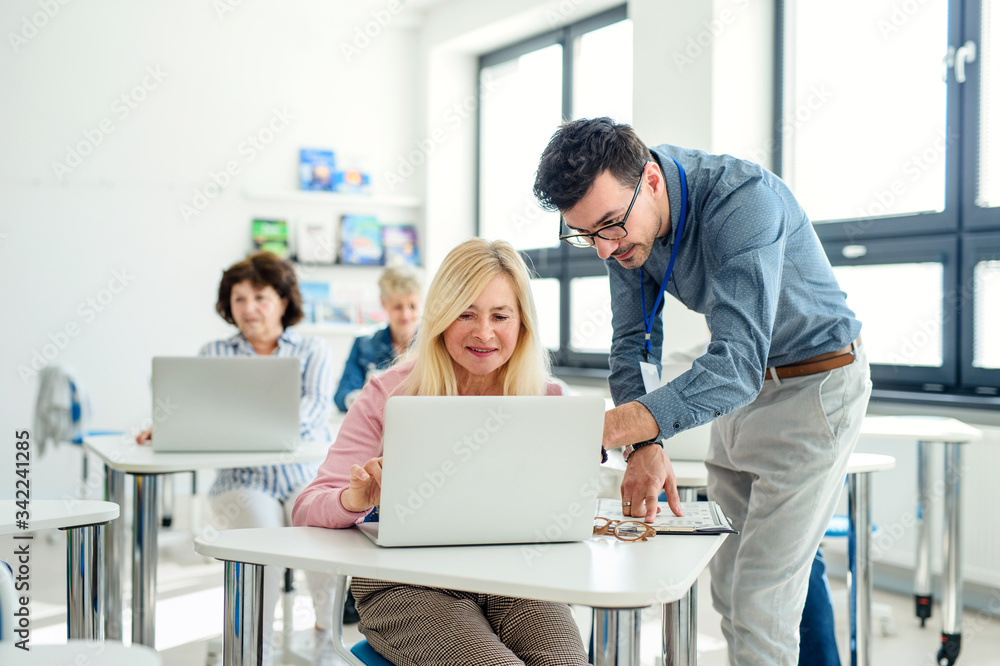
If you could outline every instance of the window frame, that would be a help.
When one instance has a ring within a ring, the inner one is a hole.
[[[943,362],[941,368],[911,367],[872,363],[873,400],[919,404],[934,404],[995,409],[997,402],[993,389],[1000,389],[1000,370],[972,368],[974,300],[964,297],[976,262],[984,253],[1000,253],[1000,234],[984,234],[979,232],[1000,229],[1000,208],[982,209],[975,205],[980,129],[979,96],[981,92],[982,0],[948,0],[948,44],[956,47],[971,39],[978,46],[977,60],[966,65],[966,83],[956,83],[953,68],[948,69],[945,171],[945,208],[944,212],[831,221],[813,225],[832,265],[886,264],[928,260],[936,253],[945,262],[942,311]],[[774,170],[780,177],[786,148],[781,123],[789,97],[784,74],[788,40],[786,21],[789,14],[788,0],[778,0],[775,15],[775,77]],[[842,256],[843,247],[861,244],[868,250],[866,256],[852,261]],[[983,248],[982,241],[997,242]]]
[[[967,287],[970,291],[974,283],[974,272],[976,264],[985,260],[1000,261],[1000,232],[996,232],[971,234],[963,238],[962,255],[961,290],[958,294],[958,299],[961,309],[962,335],[960,371],[963,383],[971,387],[973,392],[980,395],[997,396],[1000,392],[1000,369],[980,368],[974,367],[975,301],[974,297],[965,297]]]
[[[977,45],[977,55],[976,60],[966,65],[967,80],[964,85],[969,102],[964,105],[962,120],[964,128],[969,128],[962,136],[963,173],[978,176],[964,178],[962,190],[962,202],[965,213],[963,221],[963,229],[970,231],[1000,229],[1000,205],[993,208],[982,208],[976,205],[976,186],[978,179],[979,153],[981,142],[981,118],[979,101],[982,93],[982,3],[970,0],[965,12],[964,34]],[[1000,91],[998,89],[995,104],[1000,105]],[[1000,42],[993,47],[1000,50]],[[953,43],[965,43],[957,40]],[[1000,135],[995,140],[1000,141]]]
[[[832,242],[824,243],[824,249],[832,266],[864,266],[932,262],[942,264],[942,365],[938,367],[908,367],[871,363],[872,382],[890,389],[905,389],[917,384],[946,388],[956,385],[958,374],[958,358],[955,352],[959,333],[958,317],[947,308],[949,294],[957,293],[959,256],[957,240],[931,236],[901,239],[875,239],[862,243]],[[845,257],[844,247],[863,245],[866,251],[863,256],[855,258]],[[924,389],[937,393],[944,390]],[[862,327],[861,336],[863,341],[865,332]]]
[[[553,367],[601,371],[606,376],[608,371],[609,353],[573,351],[570,347],[570,281],[574,278],[607,275],[606,265],[593,250],[572,247],[560,240],[557,246],[519,251],[537,278],[558,278],[560,296],[559,331],[560,349],[550,350]],[[564,120],[572,118],[573,88],[573,45],[575,39],[587,33],[628,19],[627,5],[619,5],[562,27],[529,38],[480,56],[477,76],[486,68],[511,60],[536,50],[558,44],[562,44],[562,102],[561,115]],[[480,212],[480,186],[476,188],[476,234],[482,235],[482,223]],[[476,163],[479,165],[482,130],[481,115],[477,114],[477,150]],[[561,233],[561,226],[553,229],[553,237]]]
[[[917,235],[956,232],[959,227],[959,214],[957,208],[948,202],[958,202],[960,194],[960,163],[953,151],[945,151],[945,211],[891,216],[829,220],[812,224],[822,242],[862,242],[867,239],[890,238],[906,235]],[[788,34],[785,23],[788,13],[786,6],[787,0],[778,0],[775,65],[776,69],[774,141],[775,151],[774,173],[781,176],[786,146],[782,125],[787,93],[784,66]],[[959,86],[954,84],[952,72],[948,69],[949,82],[946,93],[946,137],[958,137],[959,113],[961,103]],[[960,22],[950,20],[948,28],[948,44],[959,43],[962,27]],[[949,16],[960,10],[961,0],[948,0]]]

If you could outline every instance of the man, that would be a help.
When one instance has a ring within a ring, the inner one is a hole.
[[[837,502],[871,391],[868,364],[859,336],[861,325],[848,307],[809,220],[786,185],[772,173],[750,162],[667,145],[647,148],[630,127],[602,118],[566,122],[553,137],[541,157],[533,191],[543,208],[560,211],[569,232],[561,238],[576,246],[593,246],[608,266],[614,330],[610,359],[610,387],[617,407],[605,416],[604,448],[626,445],[627,470],[620,490],[626,513],[652,521],[661,487],[674,513],[680,510],[674,474],[658,440],[714,420],[708,460],[709,491],[741,533],[728,539],[711,563],[713,603],[720,613],[732,664],[795,665],[799,650],[799,627],[813,558]],[[712,342],[687,373],[659,388],[658,372],[663,340],[662,303],[664,290],[707,319]]]

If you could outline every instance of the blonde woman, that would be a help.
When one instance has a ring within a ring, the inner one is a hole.
[[[429,288],[424,316],[412,352],[387,372],[370,380],[347,416],[315,480],[300,495],[293,509],[293,524],[344,529],[362,521],[380,501],[381,445],[385,402],[392,395],[560,395],[563,389],[550,379],[547,354],[539,341],[537,317],[530,289],[528,269],[516,251],[506,242],[472,239],[451,250]],[[395,664],[521,664],[540,665],[587,664],[587,655],[571,612],[567,605],[495,595],[479,594],[356,578],[351,582],[361,619],[360,628],[374,649]]]
[[[392,365],[394,361],[408,350],[415,335],[420,315],[422,290],[420,282],[414,273],[404,268],[390,267],[384,270],[378,282],[381,304],[388,317],[388,325],[369,336],[359,336],[355,340],[343,371],[334,399],[339,411],[346,412],[357,397],[368,378]]]

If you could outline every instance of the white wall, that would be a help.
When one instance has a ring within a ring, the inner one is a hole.
[[[0,146],[0,266],[8,324],[0,383],[0,420],[8,432],[30,425],[36,384],[26,369],[43,353],[76,369],[91,389],[95,426],[137,429],[149,415],[149,359],[156,354],[192,354],[203,342],[231,331],[213,312],[214,292],[221,270],[247,253],[249,220],[255,216],[337,216],[324,205],[261,202],[243,197],[242,190],[294,189],[298,147],[332,146],[342,158],[362,158],[380,193],[415,195],[424,199],[423,247],[429,275],[451,247],[475,232],[475,112],[454,113],[475,99],[477,55],[615,6],[616,0],[511,1],[463,0],[404,8],[383,28],[374,21],[389,3],[307,0],[276,4],[241,3],[219,16],[219,2],[67,4],[51,17],[38,17],[38,2],[20,0],[0,4],[0,25],[17,34],[34,21],[43,27],[25,31],[24,42],[0,48],[0,84],[6,92]],[[630,0],[629,11],[635,21],[635,125],[644,139],[738,153],[767,133],[770,104],[770,0]],[[703,320],[670,301],[667,311],[671,348],[686,348],[707,336]],[[185,219],[181,212],[230,162],[240,170],[205,210]],[[691,66],[678,66],[675,56],[728,9],[737,17],[711,38]],[[65,162],[68,147],[100,141],[70,172],[54,173],[53,162]],[[374,281],[375,270],[326,269],[318,279]],[[349,339],[332,339],[336,355],[345,356]],[[141,84],[131,109],[118,100]],[[250,148],[247,137],[263,133],[260,149]]]
[[[243,197],[242,188],[295,189],[299,147],[333,147],[340,157],[358,157],[375,175],[376,192],[388,193],[384,177],[416,135],[410,110],[415,105],[415,22],[405,9],[384,28],[371,21],[378,6],[342,0],[298,0],[280,3],[239,3],[231,12],[217,13],[222,1],[68,3],[48,19],[34,0],[0,3],[0,24],[6,37],[0,51],[0,89],[5,91],[0,113],[0,279],[3,285],[4,352],[0,382],[1,433],[29,427],[37,383],[28,371],[37,352],[76,369],[91,390],[95,426],[134,429],[149,415],[149,358],[162,354],[193,354],[203,342],[233,331],[214,312],[214,296],[221,270],[248,253],[250,218],[260,215],[339,215],[327,206],[259,203]],[[240,170],[204,211],[185,219],[180,210],[230,162]],[[98,144],[68,173],[52,166],[65,161],[68,147],[89,141]],[[344,268],[331,276],[331,280],[373,280],[378,273]],[[366,26],[373,36],[355,52],[344,51]],[[393,194],[420,195],[415,183],[402,183]],[[30,36],[12,45],[9,33]],[[45,482],[36,466],[36,491]],[[131,109],[119,98],[131,94]],[[259,149],[247,142],[258,134]],[[0,489],[14,484],[4,477]]]

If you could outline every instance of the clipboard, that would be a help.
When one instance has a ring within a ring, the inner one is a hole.
[[[681,517],[675,516],[666,502],[659,502],[660,512],[652,524],[657,534],[700,534],[705,535],[738,534],[738,531],[733,528],[731,522],[715,501],[697,501],[695,502],[682,502],[681,506],[685,515]],[[619,521],[642,520],[641,518],[623,516],[621,501],[608,498],[597,498],[595,516]]]

